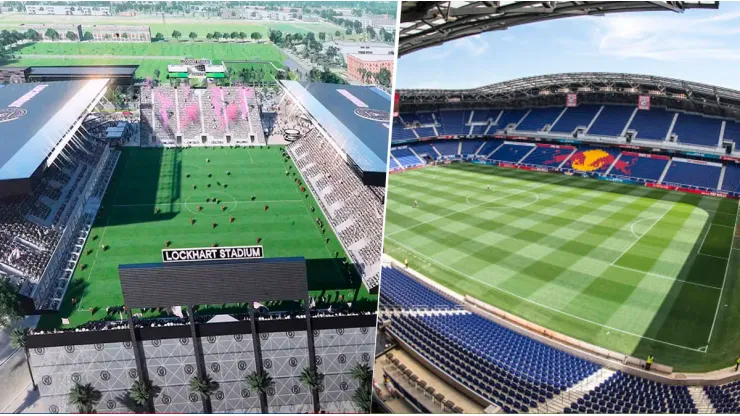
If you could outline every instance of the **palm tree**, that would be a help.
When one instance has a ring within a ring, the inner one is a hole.
[[[372,371],[369,365],[357,362],[350,370],[350,376],[360,384],[371,384],[372,378]]]
[[[11,346],[18,349],[23,348],[24,352],[24,356],[27,364],[27,368],[32,382],[33,389],[37,391],[38,387],[35,382],[30,364],[27,345],[28,328],[16,328],[11,332],[10,337]]]
[[[189,389],[191,393],[199,394],[204,404],[204,410],[207,410],[207,413],[212,413],[211,409],[210,397],[219,387],[218,382],[213,381],[211,377],[207,374],[202,377],[194,376],[189,380]]]
[[[316,370],[314,370],[309,367],[304,367],[300,375],[299,379],[303,384],[310,388],[312,393],[314,404],[314,412],[317,413],[320,411],[320,404],[319,400],[318,389],[322,386],[324,379],[324,375]]]
[[[368,364],[357,363],[351,368],[350,373],[351,377],[359,383],[358,387],[351,398],[354,404],[357,406],[359,411],[363,413],[369,413],[371,409],[371,405],[372,397],[371,393],[372,375],[372,371]]]
[[[77,413],[94,413],[96,405],[100,402],[102,395],[98,390],[89,383],[83,385],[78,382],[76,382],[70,389],[68,400],[69,404],[76,407]]]
[[[275,384],[273,378],[265,370],[261,374],[254,371],[245,378],[248,388],[252,391],[260,394],[261,409],[262,413],[267,413],[268,409],[266,396],[267,390]]]
[[[371,409],[371,405],[372,399],[371,392],[370,388],[365,388],[364,389],[362,385],[356,389],[351,398],[352,402],[356,405],[360,413],[370,413]]]
[[[144,381],[136,380],[123,396],[119,397],[118,400],[132,411],[137,412],[142,411],[148,413],[154,413],[151,400],[156,397],[160,389],[152,384],[152,382],[148,380]]]

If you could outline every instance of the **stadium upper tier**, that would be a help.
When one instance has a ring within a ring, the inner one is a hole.
[[[405,146],[401,145],[391,148],[390,170],[407,169],[425,165],[430,161],[454,158],[467,158],[539,169],[554,170],[577,174],[599,175],[620,180],[692,188],[710,191],[720,191],[740,194],[740,164],[730,162],[723,164],[718,160],[713,162],[682,157],[637,152],[630,150],[582,144],[573,145],[569,144],[557,145],[540,143],[516,142],[505,141],[501,139],[479,140],[441,140],[418,142]]]
[[[337,144],[352,160],[362,172],[375,174],[381,177],[375,184],[381,186],[385,184],[385,173],[387,169],[388,131],[390,120],[390,95],[374,87],[355,86],[314,83],[303,85],[294,81],[281,81],[286,93],[304,108],[321,128],[334,138]]]
[[[457,388],[462,388],[509,413],[693,413],[704,412],[713,405],[717,411],[735,411],[739,408],[736,399],[737,382],[719,387],[706,387],[711,403],[702,402],[699,409],[688,387],[667,384],[612,370],[516,332],[476,313],[466,310],[448,294],[443,293],[406,273],[390,267],[383,267],[383,286],[380,296],[380,312],[382,321],[390,320],[389,331],[408,348],[416,352],[421,363],[443,373],[453,380]]]
[[[437,136],[475,136],[508,134],[515,135],[554,137],[577,137],[583,140],[593,139],[603,141],[624,142],[628,133],[633,135],[633,141],[654,145],[661,142],[672,143],[688,148],[721,148],[723,141],[735,141],[740,135],[740,123],[733,119],[687,113],[655,107],[650,110],[638,110],[637,106],[609,104],[601,105],[585,104],[577,107],[560,106],[539,108],[515,109],[444,110],[420,113],[402,113],[393,122],[393,142]]]

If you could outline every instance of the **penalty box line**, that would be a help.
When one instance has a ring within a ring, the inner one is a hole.
[[[665,216],[674,206],[672,203],[665,212],[659,217],[657,219],[651,226],[625,249],[611,264],[613,266],[626,254],[646,235],[652,230],[654,226],[658,224]]]
[[[120,207],[144,207],[149,206],[172,205],[191,205],[206,204],[206,202],[174,202],[172,203],[159,203],[137,204],[126,204],[112,205],[113,208]],[[266,200],[230,201],[224,201],[222,202],[229,203],[289,203],[304,202],[297,198],[296,200]]]
[[[390,236],[385,236],[395,243],[418,256],[449,270],[496,290],[509,295],[526,302],[557,313],[604,328],[642,339],[646,339],[654,342],[671,346],[695,352],[706,353],[705,347],[693,348],[672,343],[641,335],[599,323],[540,303],[513,293],[504,289],[481,280],[422,254],[415,250],[399,242]]]
[[[726,263],[726,268],[723,280],[721,287],[720,293],[710,331],[707,341],[707,348],[710,342],[716,322],[722,301],[723,292],[727,278],[730,268],[730,264],[731,262],[729,258]],[[738,216],[740,216],[740,200],[738,200],[737,208],[736,211],[734,228],[737,232],[738,220]],[[735,239],[737,236],[733,231],[733,239],[731,243],[731,248],[733,248]],[[730,256],[731,258],[732,249],[730,252]]]

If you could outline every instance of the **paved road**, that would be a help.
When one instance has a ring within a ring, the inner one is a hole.
[[[22,321],[18,324],[10,328],[4,329],[0,331],[0,366],[2,366],[5,361],[17,350],[10,345],[10,334],[13,328],[20,326],[27,327],[31,327],[35,326],[38,321],[39,317],[35,316],[33,317],[28,317]]]
[[[32,392],[31,381],[27,368],[23,350],[17,350],[10,345],[10,333],[16,326],[33,327],[37,324],[39,316],[30,316],[25,319],[15,326],[0,331],[0,413],[4,413],[20,411],[33,405],[38,397],[27,393]]]
[[[40,412],[49,412],[40,408],[41,404],[38,400],[38,392],[33,392],[23,352],[19,351],[8,359],[0,368],[0,384],[3,386],[0,389],[0,413],[10,413],[29,412],[33,410]]]

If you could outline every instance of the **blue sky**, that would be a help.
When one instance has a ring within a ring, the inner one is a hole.
[[[690,10],[682,14],[667,12],[626,13],[596,17],[575,17],[519,26],[504,31],[490,32],[457,40],[406,55],[398,60],[396,88],[470,88],[520,77],[552,73],[597,71],[602,72],[623,72],[656,75],[706,83],[740,90],[740,3],[721,2],[718,10]]]

